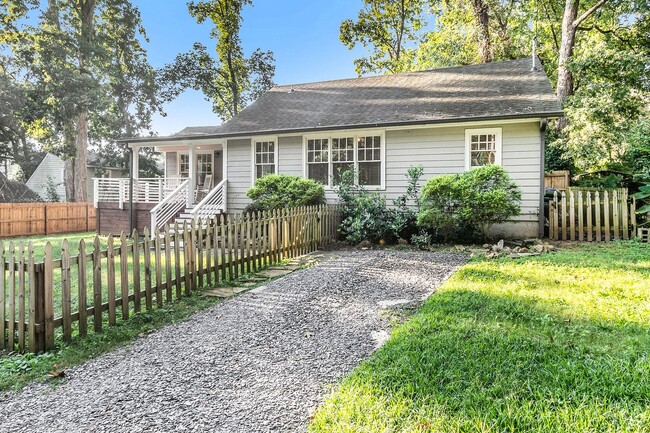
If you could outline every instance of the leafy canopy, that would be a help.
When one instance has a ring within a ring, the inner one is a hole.
[[[214,112],[223,120],[228,120],[274,85],[273,80],[275,72],[274,56],[272,51],[263,51],[258,48],[249,57],[245,57],[239,33],[242,25],[242,10],[245,5],[252,5],[252,0],[209,0],[211,1],[190,2],[188,6],[190,14],[201,24],[209,20],[214,24],[211,35],[216,41],[216,57],[213,57],[205,46],[195,42],[193,49],[186,53],[179,54],[172,64],[166,66],[159,72],[159,81],[164,90],[163,95],[165,100],[172,101],[188,88],[202,92],[207,100],[212,102]]]

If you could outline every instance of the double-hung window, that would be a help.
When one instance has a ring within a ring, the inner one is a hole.
[[[501,164],[502,132],[501,128],[488,128],[484,129],[466,129],[466,169],[474,168],[492,164]]]
[[[180,155],[179,153],[179,176],[183,178],[185,178],[189,177],[190,165],[190,159],[189,154],[185,153],[181,153]]]
[[[254,141],[254,157],[255,165],[254,172],[255,180],[269,174],[276,174],[276,144],[275,140]]]
[[[310,137],[306,139],[306,174],[308,178],[315,180],[329,187],[338,185],[344,172],[353,169],[356,176],[355,181],[361,185],[376,187],[382,187],[383,139],[382,135],[372,134],[355,135],[351,134],[343,136],[334,136]]]
[[[307,177],[327,185],[329,182],[329,141],[328,137],[323,139],[311,139],[307,140]]]

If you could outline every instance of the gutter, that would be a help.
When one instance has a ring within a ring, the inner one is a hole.
[[[234,133],[220,133],[200,135],[184,136],[151,137],[149,138],[137,137],[117,140],[118,143],[130,144],[145,143],[157,143],[198,140],[207,139],[247,137],[255,135],[274,135],[292,133],[305,133],[346,129],[357,129],[380,128],[404,126],[410,126],[429,125],[449,123],[458,123],[482,121],[492,121],[516,119],[541,118],[556,118],[564,116],[564,111],[560,111],[542,112],[508,115],[450,118],[407,121],[396,122],[374,123],[350,125],[332,125],[323,127],[295,128],[245,131]]]
[[[545,197],[545,185],[544,181],[545,171],[546,138],[545,134],[548,123],[548,118],[542,118],[540,122],[540,196],[539,219],[539,237],[540,239],[544,238],[545,232],[545,214],[544,210],[545,202],[544,195]]]

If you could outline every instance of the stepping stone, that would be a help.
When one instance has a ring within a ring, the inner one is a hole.
[[[247,287],[234,287],[233,290],[234,293],[237,294],[250,290],[250,287],[246,286]]]
[[[293,271],[281,269],[269,269],[258,273],[257,275],[268,278],[273,278],[286,275],[292,272]]]
[[[206,296],[214,297],[225,298],[233,296],[236,292],[235,291],[236,287],[224,287],[220,288],[209,290],[202,293]]]

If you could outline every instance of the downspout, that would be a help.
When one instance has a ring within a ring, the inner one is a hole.
[[[541,161],[540,162],[540,196],[539,219],[539,237],[540,239],[544,238],[545,232],[545,202],[544,198],[545,194],[545,184],[544,180],[545,172],[545,159],[546,137],[545,133],[548,123],[548,119],[542,118],[540,121],[540,145],[541,149],[540,154]]]
[[[130,146],[130,153],[129,176],[129,231],[128,235],[131,236],[133,232],[134,228],[133,213],[133,199],[134,177],[134,170],[133,163],[134,153],[134,149]]]

